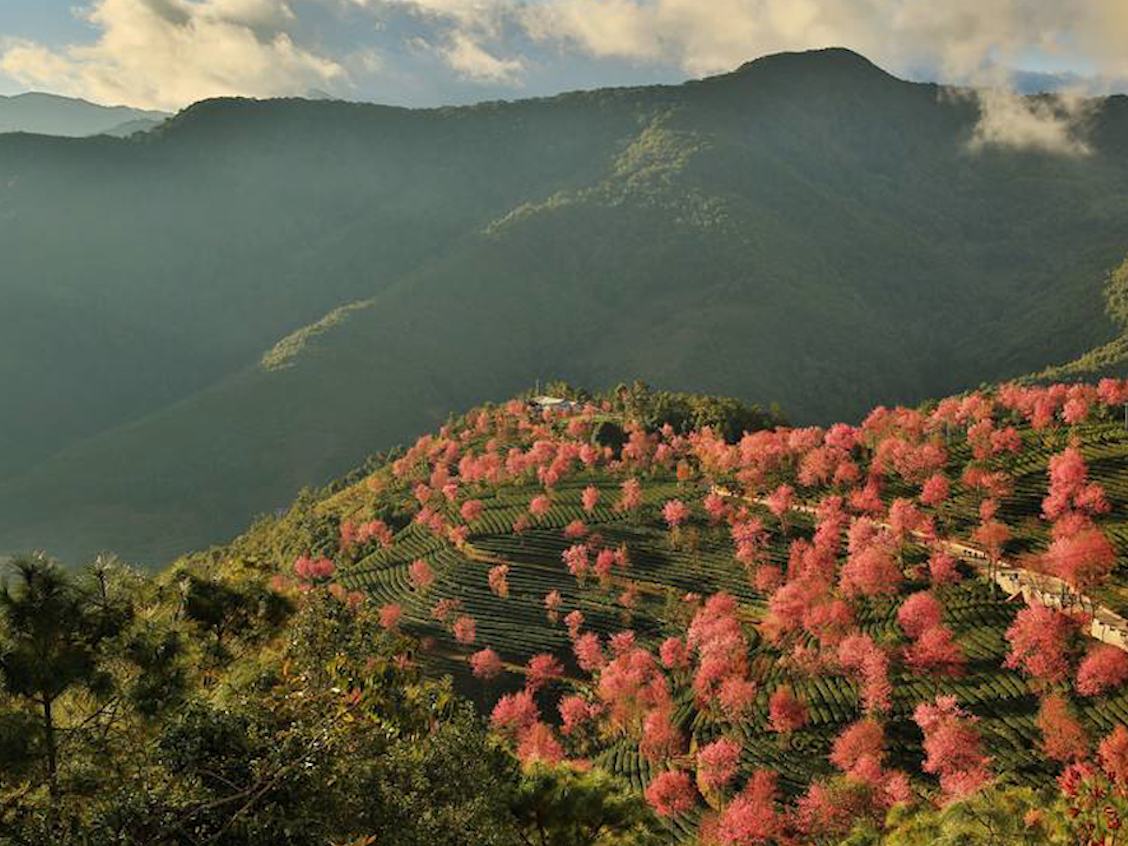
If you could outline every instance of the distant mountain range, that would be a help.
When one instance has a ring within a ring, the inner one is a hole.
[[[1128,97],[1093,101],[1086,157],[967,146],[979,115],[975,100],[945,97],[937,86],[900,81],[847,50],[768,56],[724,75],[676,86],[610,89],[462,108],[412,110],[336,101],[207,100],[129,139],[0,135],[0,397],[0,551],[44,546],[74,560],[105,548],[154,564],[238,532],[254,513],[269,511],[361,461],[366,453],[405,441],[483,398],[502,399],[550,377],[601,388],[640,378],[655,385],[778,402],[796,423],[856,418],[876,403],[909,403],[1077,359],[1121,334],[1101,296],[1106,275],[1128,253]]]
[[[19,132],[75,137],[103,134],[117,136],[125,136],[137,131],[147,131],[171,115],[165,112],[140,110],[123,106],[108,107],[77,99],[42,93],[31,92],[13,96],[0,96],[0,133]]]

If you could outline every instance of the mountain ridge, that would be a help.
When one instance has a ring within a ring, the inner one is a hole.
[[[1119,331],[1103,312],[1098,281],[1128,249],[1117,219],[1128,181],[1117,139],[1128,139],[1128,109],[1110,99],[1098,111],[1091,157],[966,149],[978,111],[972,103],[939,100],[935,86],[899,81],[847,50],[775,62],[856,67],[845,82],[824,70],[800,81],[767,63],[703,81],[425,111],[341,102],[216,100],[199,103],[150,132],[128,139],[0,138],[0,242],[12,270],[3,293],[19,303],[0,328],[23,340],[6,354],[30,373],[54,372],[54,383],[0,374],[0,387],[18,386],[26,418],[0,422],[0,550],[40,545],[48,524],[75,539],[63,555],[72,559],[109,546],[144,561],[203,545],[237,530],[248,514],[275,509],[304,484],[318,484],[357,463],[372,447],[387,448],[481,398],[503,399],[540,377],[604,386],[641,377],[654,384],[778,402],[799,422],[855,417],[876,402],[898,404],[1028,373],[1108,342]],[[107,374],[119,367],[164,394],[114,388],[78,363],[93,361]],[[306,339],[280,372],[261,369],[263,356],[294,333]],[[231,467],[222,490],[209,484],[210,467]],[[373,305],[322,325],[334,311],[369,300]],[[152,329],[167,349],[146,361]],[[27,340],[62,334],[71,346]],[[65,415],[71,394],[85,413]],[[113,326],[114,344],[93,330]],[[57,513],[46,504],[64,490]]]

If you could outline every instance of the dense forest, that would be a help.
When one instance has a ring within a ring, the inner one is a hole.
[[[52,138],[23,134],[0,135],[0,392],[19,413],[0,416],[0,552],[48,546],[72,564],[109,548],[150,567],[238,533],[247,515],[283,508],[303,486],[325,484],[377,449],[389,448],[488,398],[499,402],[545,376],[606,389],[637,377],[667,389],[775,399],[796,424],[858,419],[874,404],[910,403],[1066,363],[1115,341],[1121,329],[1106,313],[1101,284],[1123,258],[1128,97],[1092,101],[1087,156],[969,147],[978,106],[961,92],[898,80],[848,50],[767,56],[728,74],[675,86],[611,89],[461,108],[411,110],[345,102],[218,100],[197,103],[151,131],[124,138]]]
[[[563,385],[474,409],[404,449],[377,455],[323,489],[303,493],[285,513],[262,518],[230,544],[185,556],[154,576],[104,556],[79,572],[64,570],[38,554],[8,564],[0,607],[0,844],[169,844],[457,844],[625,846],[672,843],[726,845],[1123,844],[1128,794],[1128,576],[1121,562],[1128,543],[1128,381],[1107,378],[1096,384],[1007,384],[913,407],[875,407],[859,425],[793,426],[776,411],[723,398],[659,392],[637,382],[595,395]]]

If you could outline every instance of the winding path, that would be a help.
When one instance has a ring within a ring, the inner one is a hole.
[[[1091,622],[1085,631],[1089,636],[1128,652],[1128,620],[1073,588],[1062,579],[1023,568],[1003,559],[993,565],[984,550],[962,542],[945,539],[932,541],[973,568],[979,575],[991,579],[1012,597],[1021,595],[1028,604],[1038,604],[1052,608],[1073,609],[1078,607],[1091,616]],[[737,499],[767,508],[767,499],[742,496],[722,486],[714,485],[711,489],[713,493],[728,499]],[[795,503],[790,510],[812,515],[816,513],[816,507]],[[920,533],[912,532],[915,538],[922,541],[927,540]],[[890,528],[887,523],[877,522],[879,526]]]

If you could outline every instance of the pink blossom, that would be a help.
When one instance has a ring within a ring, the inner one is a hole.
[[[494,650],[487,648],[474,653],[469,657],[473,675],[478,678],[485,680],[493,679],[501,673],[503,666],[500,658]]]
[[[473,644],[476,638],[476,623],[473,617],[463,615],[456,619],[452,627],[452,631],[456,641],[461,644],[466,645]]]
[[[402,608],[397,604],[386,604],[381,606],[379,613],[379,623],[383,629],[390,629],[395,627],[399,622],[402,616]]]
[[[429,589],[434,582],[434,575],[427,563],[422,559],[417,559],[410,565],[409,572],[409,576],[413,586],[417,591],[424,592]]]
[[[697,754],[697,773],[699,785],[706,791],[722,790],[735,776],[739,762],[741,747],[737,742],[729,738],[721,738],[700,748]]]
[[[689,517],[689,510],[685,503],[678,499],[674,499],[666,502],[663,508],[663,515],[665,520],[671,529],[675,529]]]
[[[648,801],[659,816],[670,817],[684,813],[693,808],[697,801],[697,795],[689,775],[681,770],[666,770],[657,776],[646,789],[645,794]]]
[[[585,511],[589,513],[594,511],[598,503],[600,496],[600,490],[594,486],[587,486],[582,493],[582,505]]]
[[[530,658],[526,666],[526,689],[534,692],[563,676],[564,668],[553,655],[546,653],[541,653]]]

